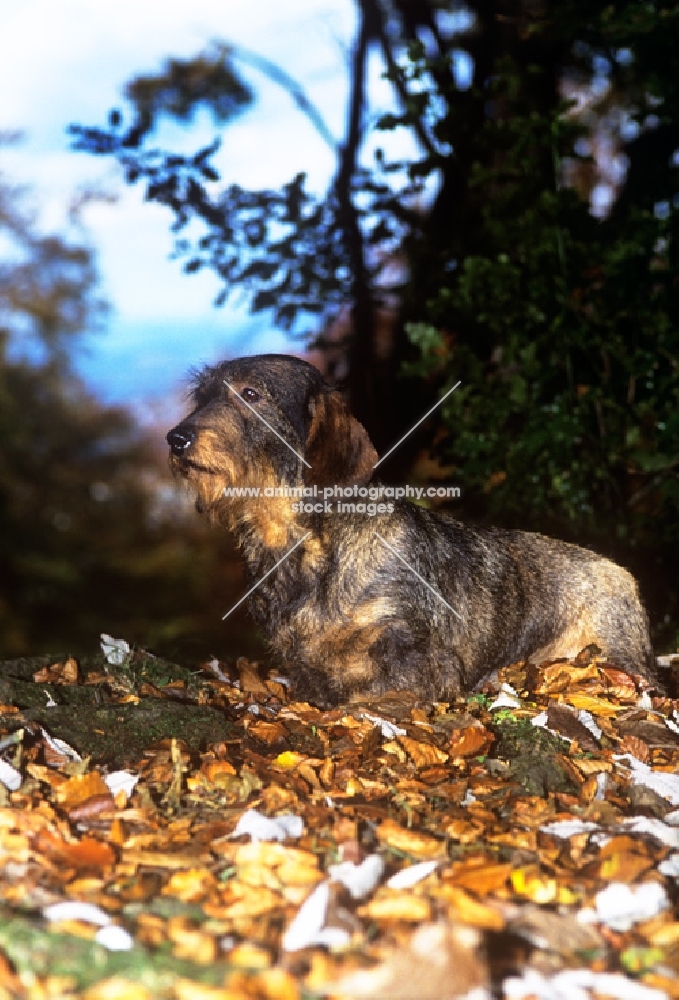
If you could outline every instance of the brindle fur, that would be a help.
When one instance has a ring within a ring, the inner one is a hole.
[[[658,683],[647,620],[633,577],[623,568],[588,550],[534,533],[471,526],[405,501],[395,501],[393,514],[295,514],[292,498],[226,498],[225,486],[266,487],[369,483],[377,456],[365,430],[350,414],[340,394],[325,383],[317,369],[292,356],[263,355],[226,362],[204,370],[195,381],[193,412],[168,434],[172,468],[196,488],[198,508],[234,532],[244,557],[249,586],[253,586],[308,532],[308,538],[251,594],[249,607],[275,653],[291,673],[297,696],[324,705],[406,688],[427,699],[439,699],[472,687],[485,675],[499,667],[528,658],[535,662],[573,656],[592,642],[623,669]],[[243,398],[311,465],[311,470],[247,407]],[[454,613],[407,568],[415,570],[458,614]],[[377,532],[404,558],[408,567],[381,542]]]

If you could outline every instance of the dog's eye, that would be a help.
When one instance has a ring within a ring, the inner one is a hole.
[[[245,387],[241,392],[242,398],[247,402],[252,404],[258,402],[262,398],[259,392],[254,389],[250,387]]]

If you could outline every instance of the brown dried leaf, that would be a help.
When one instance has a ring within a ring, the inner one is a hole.
[[[608,664],[601,664],[600,669],[606,688],[607,694],[616,698],[621,702],[636,703],[638,697],[635,684],[630,675]]]
[[[487,752],[495,738],[484,726],[478,724],[462,730],[454,731],[449,744],[449,752],[451,757],[481,756]]]
[[[260,678],[257,663],[248,661],[245,657],[241,657],[236,661],[236,666],[239,672],[240,678],[241,690],[245,693],[268,697],[269,692],[264,681]]]
[[[511,873],[513,865],[506,863],[493,863],[483,858],[475,858],[467,862],[456,864],[451,872],[446,874],[445,883],[469,890],[481,896],[491,893],[503,887],[506,883]]]
[[[624,755],[628,753],[643,763],[647,763],[651,756],[649,746],[640,738],[630,733],[624,736],[620,744],[620,753]]]
[[[59,663],[44,667],[36,672],[33,676],[34,681],[41,684],[48,683],[59,685],[67,685],[76,684],[78,680],[78,664],[76,658],[70,657],[63,664]]]
[[[255,735],[257,739],[261,740],[266,743],[271,744],[287,739],[289,735],[287,728],[281,722],[270,722],[262,720],[251,724],[248,728],[248,732]]]
[[[571,759],[571,764],[583,775],[587,777],[601,773],[610,773],[613,769],[613,762],[609,760],[578,758],[576,759]]]
[[[95,826],[99,824],[91,822],[103,816],[112,814],[115,809],[115,804],[111,793],[104,795],[96,795],[68,810],[69,819],[74,823],[78,823],[82,826]]]
[[[463,844],[473,843],[481,839],[485,828],[483,823],[478,820],[469,819],[458,817],[447,823],[445,827],[445,832],[448,837]]]
[[[111,793],[99,772],[91,771],[85,774],[75,776],[60,784],[55,789],[55,798],[66,810],[70,811],[91,798],[107,798],[112,809],[114,804]]]
[[[578,744],[583,751],[590,751],[594,752],[599,749],[599,744],[592,733],[579,720],[576,710],[567,705],[559,703],[550,703],[547,710],[547,727],[551,730],[572,740],[577,740]]]
[[[396,890],[383,887],[378,890],[370,901],[358,908],[358,915],[368,920],[404,921],[416,923],[429,919],[431,907],[430,902],[424,897],[415,895],[411,890]]]
[[[666,726],[646,719],[621,721],[618,727],[619,734],[624,737],[632,736],[638,738],[651,748],[665,747],[669,748],[679,746],[679,734],[675,733]]]
[[[416,767],[419,768],[446,763],[450,756],[435,746],[404,736],[398,736],[398,741],[404,748],[413,761]]]
[[[427,834],[405,828],[392,819],[387,819],[380,824],[377,830],[377,836],[380,843],[386,846],[423,860],[428,860],[445,856],[445,846],[442,842]]]
[[[602,858],[598,866],[597,876],[605,882],[620,882],[631,883],[654,866],[654,859],[635,851],[608,852],[608,856]]]
[[[595,953],[604,950],[605,943],[596,927],[579,923],[575,914],[563,914],[552,912],[543,907],[539,907],[529,904],[522,908],[511,922],[511,932],[521,935],[535,947],[561,955],[577,957],[587,952]]]
[[[334,762],[330,757],[326,757],[324,760],[319,772],[319,778],[322,785],[325,789],[330,789],[334,780],[335,768]]]
[[[476,900],[460,887],[445,884],[435,891],[434,895],[447,903],[449,917],[456,922],[462,922],[476,928],[493,931],[501,931],[505,925],[505,919],[499,909]]]
[[[110,845],[91,838],[86,837],[75,843],[68,843],[56,834],[46,831],[41,831],[36,839],[36,850],[43,854],[59,865],[66,867],[74,868],[79,871],[88,870],[103,870],[114,864],[117,857]]]

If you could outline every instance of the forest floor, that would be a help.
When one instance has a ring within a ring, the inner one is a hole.
[[[192,671],[110,641],[96,658],[42,657],[0,663],[0,1000],[310,1000],[318,997],[393,1000],[493,1000],[499,998],[658,1000],[679,995],[679,701],[648,695],[640,678],[630,678],[589,648],[573,661],[509,667],[480,691],[448,703],[425,703],[407,691],[326,711],[290,699],[286,678],[246,660],[207,663]]]

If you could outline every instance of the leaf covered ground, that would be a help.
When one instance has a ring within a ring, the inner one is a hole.
[[[286,680],[247,661],[209,663],[192,672],[113,643],[96,659],[50,658],[6,662],[0,671],[0,1000],[84,997],[89,1000],[305,1000],[316,997],[428,1000],[508,998],[658,1000],[679,997],[679,717],[676,701],[648,696],[643,686],[587,649],[574,661],[507,668],[481,691],[449,703],[427,704],[403,692],[325,712],[289,698]]]

